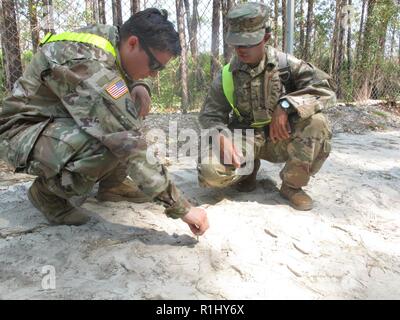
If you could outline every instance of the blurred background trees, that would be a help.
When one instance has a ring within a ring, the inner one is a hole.
[[[246,1],[233,0],[68,0],[1,0],[0,13],[1,44],[0,67],[0,98],[12,89],[13,84],[21,75],[26,65],[37,50],[39,41],[47,32],[60,32],[95,23],[105,23],[120,26],[131,14],[149,7],[166,8],[169,13],[169,19],[174,22],[179,33],[182,47],[182,56],[174,61],[154,79],[153,106],[160,111],[177,110],[184,112],[200,108],[210,84],[222,66],[229,61],[234,51],[224,41],[227,30],[226,14],[233,5]],[[400,100],[400,0],[296,0],[295,5],[295,33],[294,55],[314,64],[332,75],[337,85],[337,94],[340,100],[355,101],[373,99]],[[286,10],[286,0],[260,0],[270,7],[270,21],[273,37],[269,43],[282,51],[286,49],[285,29],[287,25],[284,15]]]

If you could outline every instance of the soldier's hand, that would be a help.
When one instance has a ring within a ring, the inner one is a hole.
[[[219,137],[220,143],[220,157],[224,164],[231,164],[236,168],[240,168],[241,165],[244,161],[244,157],[241,151],[242,150],[237,149],[236,147],[230,139],[226,137],[222,134],[221,133]],[[227,161],[227,163],[224,162],[225,158]]]
[[[209,227],[209,225],[206,210],[200,207],[192,207],[188,213],[183,217],[181,218],[184,222],[188,224],[193,234],[198,235],[203,235],[205,232]]]
[[[288,118],[288,114],[280,107],[278,105],[274,112],[272,118],[269,128],[269,136],[271,139],[273,143],[283,140],[287,139],[289,138],[290,128]]]
[[[145,118],[148,114],[150,111],[151,102],[151,98],[148,91],[145,86],[141,85],[137,85],[132,89],[131,94],[132,99],[134,102],[138,101],[140,106],[139,116]]]

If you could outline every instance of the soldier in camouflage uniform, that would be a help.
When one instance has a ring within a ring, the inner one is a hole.
[[[229,95],[224,88],[223,72],[214,81],[200,113],[199,120],[204,129],[215,128],[220,131],[219,137],[221,154],[211,156],[218,160],[213,163],[206,163],[210,156],[206,154],[202,156],[198,165],[199,184],[208,187],[225,187],[234,184],[239,191],[250,191],[256,189],[256,177],[260,164],[260,159],[276,163],[286,163],[280,174],[282,181],[280,193],[297,210],[310,210],[313,206],[311,197],[301,189],[307,185],[312,175],[316,174],[330,153],[331,130],[327,121],[320,111],[335,103],[335,95],[330,77],[313,65],[281,52],[266,44],[270,37],[267,7],[259,3],[245,3],[232,8],[227,16],[229,26],[226,41],[235,47],[236,54],[227,70],[233,79],[233,101],[229,102]],[[254,139],[247,142],[252,144],[254,148],[252,173],[248,175],[239,175],[236,169],[242,165],[245,148],[237,148],[225,134],[223,129],[247,129],[254,128]],[[225,164],[221,159],[224,155],[232,160],[232,165]]]
[[[141,202],[154,199],[162,203],[168,216],[174,218],[182,218],[195,234],[203,234],[208,227],[208,222],[205,209],[192,207],[170,179],[164,166],[146,162],[146,143],[141,131],[142,123],[141,110],[133,101],[130,92],[143,103],[149,96],[145,82],[137,80],[156,75],[174,56],[179,55],[181,50],[178,35],[164,10],[150,8],[136,14],[120,27],[97,25],[58,35],[48,35],[22,76],[15,84],[12,94],[4,100],[0,118],[0,157],[15,167],[15,172],[24,172],[37,176],[28,193],[28,197],[35,207],[40,210],[51,223],[78,225],[88,222],[88,218],[79,207],[75,207],[71,202],[72,197],[86,196],[99,181],[98,200]]]

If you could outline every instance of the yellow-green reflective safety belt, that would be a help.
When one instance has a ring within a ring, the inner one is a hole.
[[[234,106],[234,84],[232,72],[230,70],[230,64],[226,64],[223,68],[222,73],[222,82],[223,90],[224,94],[228,101],[233,111],[236,115],[240,121],[244,120],[243,119],[243,118],[240,114],[239,110]],[[267,119],[269,120],[253,122],[250,126],[253,128],[261,128],[267,125],[271,122],[271,119]]]
[[[114,58],[117,58],[117,54],[115,49],[111,43],[111,42],[104,38],[95,34],[85,33],[67,32],[55,35],[51,33],[47,33],[44,38],[40,41],[40,45],[51,42],[64,41],[69,41],[85,43],[91,44],[113,55]]]

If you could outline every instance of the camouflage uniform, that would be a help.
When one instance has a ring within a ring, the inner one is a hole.
[[[234,84],[234,98],[235,104],[243,118],[242,122],[232,113],[232,109],[223,91],[222,82],[222,74],[216,77],[213,83],[200,113],[199,120],[203,128],[231,129],[238,128],[250,128],[250,124],[254,121],[271,118],[279,100],[285,98],[291,105],[291,112],[289,118],[292,132],[289,139],[273,143],[268,136],[268,130],[256,129],[254,133],[254,159],[261,159],[276,163],[286,163],[280,174],[284,183],[293,188],[300,188],[307,185],[311,175],[317,173],[328,156],[331,148],[330,142],[331,136],[330,126],[321,111],[335,102],[335,94],[332,89],[330,77],[325,73],[312,65],[289,55],[287,59],[291,72],[292,82],[294,86],[293,91],[286,92],[278,71],[278,51],[270,46],[265,46],[265,55],[259,65],[253,68],[239,60],[236,56],[232,59],[230,68],[232,72]],[[260,4],[246,3],[228,13],[228,19],[231,28],[226,40],[232,45],[253,45],[260,43],[265,34],[265,25],[267,17],[264,6]],[[224,187],[237,183],[247,177],[238,175],[232,166],[227,166],[217,163],[211,164],[198,163],[199,181],[201,185],[212,187]],[[252,14],[249,20],[249,7]],[[243,143],[243,155],[246,147]]]
[[[179,218],[188,212],[189,204],[168,177],[166,169],[160,164],[151,165],[146,160],[146,144],[141,134],[142,123],[128,90],[124,91],[121,96],[111,95],[107,90],[116,82],[131,89],[138,84],[131,81],[121,68],[119,53],[116,57],[102,49],[89,44],[69,41],[45,43],[34,57],[21,78],[16,82],[11,96],[5,98],[0,116],[0,157],[15,167],[17,172],[23,172],[42,177],[47,189],[63,199],[86,195],[90,192],[95,183],[112,175],[122,167],[125,168],[122,179],[128,174],[149,198],[160,200],[166,206],[166,212],[170,217]],[[118,49],[119,33],[116,27],[101,25],[83,28],[77,31],[98,35],[110,41],[114,48]]]

